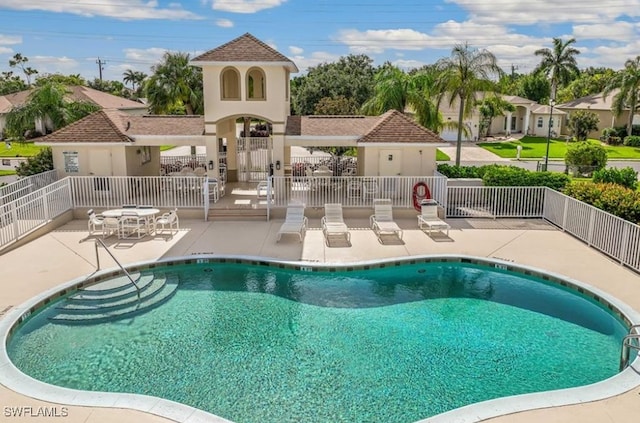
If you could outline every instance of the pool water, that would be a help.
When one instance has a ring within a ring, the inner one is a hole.
[[[48,317],[56,313],[51,307],[30,317],[9,341],[8,352],[15,365],[26,374],[49,383],[75,389],[146,394],[187,404],[239,423],[278,422],[374,422],[409,423],[476,402],[505,396],[580,386],[600,381],[617,374],[621,340],[627,330],[617,319],[592,300],[543,281],[478,265],[454,263],[425,263],[337,273],[296,271],[274,267],[219,263],[164,267],[147,270],[180,280],[176,294],[162,306],[135,317],[102,324],[70,325],[49,323]]]

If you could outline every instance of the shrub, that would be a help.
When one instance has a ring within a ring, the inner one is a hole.
[[[595,113],[583,110],[579,110],[571,114],[568,123],[568,127],[571,131],[572,135],[576,138],[577,141],[582,141],[586,140],[589,133],[590,132],[598,129],[599,118]]]
[[[532,172],[525,169],[513,166],[498,166],[493,168],[487,169],[482,179],[485,186],[545,186],[557,190],[563,190],[565,186],[569,183],[569,177],[563,173],[549,172]]]
[[[624,142],[623,142],[625,146],[638,147],[640,147],[640,136],[634,135],[630,135],[632,136],[627,136],[624,138]]]
[[[613,137],[609,137],[607,141],[608,144],[613,146],[622,144],[622,138],[617,136],[611,136]]]
[[[607,158],[607,154],[606,150],[603,146],[586,142],[580,142],[568,148],[565,158],[565,161],[568,166],[574,170],[574,173],[582,175],[590,175],[593,171],[602,169],[606,166]]]
[[[437,170],[444,175],[450,178],[482,178],[486,171],[489,169],[502,166],[495,164],[479,166],[457,166],[445,164],[440,164],[437,166]]]
[[[51,170],[53,169],[53,161],[51,148],[45,148],[35,155],[28,158],[26,162],[22,162],[16,168],[17,175],[22,177],[36,174]]]
[[[640,193],[620,185],[608,183],[578,182],[574,182],[566,186],[564,193],[572,197],[629,221],[636,223],[640,223]]]
[[[638,174],[632,167],[626,167],[622,169],[610,168],[602,169],[594,172],[592,179],[594,183],[611,183],[618,184],[633,190],[636,190],[638,182]]]

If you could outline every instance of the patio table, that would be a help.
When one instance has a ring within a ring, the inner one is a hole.
[[[145,223],[145,235],[150,234],[153,230],[154,216],[160,213],[160,210],[156,208],[121,208],[117,209],[104,210],[101,214],[105,217],[121,218],[123,214],[135,213],[138,217],[144,219]]]

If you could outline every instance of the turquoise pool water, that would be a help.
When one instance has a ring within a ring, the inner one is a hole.
[[[511,395],[579,386],[601,381],[617,373],[621,340],[627,329],[595,301],[543,281],[477,265],[454,263],[425,263],[337,273],[298,272],[275,267],[222,263],[155,268],[151,271],[180,281],[175,295],[160,307],[134,317],[107,323],[87,325],[52,324],[47,318],[56,314],[52,306],[28,318],[9,341],[8,352],[15,365],[30,376],[55,385],[84,390],[138,393],[156,396],[190,405],[239,423],[278,422],[375,422],[408,423],[476,402]]]

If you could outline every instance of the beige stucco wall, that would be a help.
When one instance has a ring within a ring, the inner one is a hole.
[[[379,166],[381,151],[393,149],[402,150],[400,169],[400,176],[432,176],[436,167],[436,147],[428,146],[422,146],[416,147],[399,144],[396,146],[367,146],[358,148],[358,174],[364,176],[397,176],[395,175],[381,175]]]
[[[616,118],[610,110],[589,110],[585,109],[585,110],[596,114],[599,120],[598,129],[589,133],[588,138],[598,139],[601,135],[604,128],[624,126],[627,124],[629,113],[630,112],[626,111]],[[565,125],[562,133],[568,135],[570,131],[566,125],[566,123],[571,115],[571,113],[575,111],[575,109],[561,109],[567,113],[565,117]]]
[[[224,66],[214,66],[204,65],[203,70],[203,78],[205,114],[205,122],[214,123],[228,116],[254,116],[263,118],[273,123],[284,122],[289,113],[290,107],[289,99],[284,96],[288,92],[289,72],[281,65],[259,66],[265,74],[266,86],[266,100],[247,100],[246,74],[249,69],[257,67],[252,65],[242,65],[232,66],[240,73],[240,83],[241,91],[240,100],[221,100],[220,72],[228,67]]]
[[[150,147],[150,162],[142,163],[142,147],[133,146],[94,144],[81,145],[52,146],[52,152],[54,164],[54,168],[58,170],[62,176],[88,176],[93,174],[103,176],[158,176],[160,165],[160,147]],[[78,172],[65,172],[65,163],[64,152],[77,152],[78,162]],[[99,154],[90,155],[89,149],[98,150]],[[105,168],[105,172],[97,172],[98,168]],[[91,160],[102,161],[101,163],[92,163]]]

